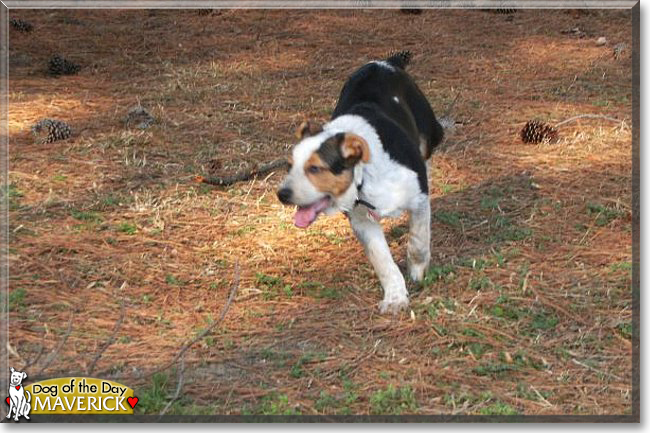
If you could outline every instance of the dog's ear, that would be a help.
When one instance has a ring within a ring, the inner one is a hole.
[[[10,367],[11,374],[12,373],[16,372],[14,371],[16,370],[12,367]]]
[[[22,376],[24,380],[25,379],[27,378],[27,374],[26,372],[22,372]]]
[[[345,160],[352,165],[360,161],[367,163],[370,159],[370,151],[367,142],[360,136],[350,133],[346,133],[341,144],[341,153]]]
[[[298,128],[295,134],[298,139],[302,139],[308,136],[312,136],[317,134],[323,131],[322,126],[314,124],[313,122],[308,121],[304,121]]]

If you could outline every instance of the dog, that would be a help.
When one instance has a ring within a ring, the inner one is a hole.
[[[10,403],[9,412],[6,418],[11,418],[12,412],[15,414],[14,421],[19,421],[19,417],[22,416],[29,421],[29,415],[31,408],[31,394],[27,391],[26,391],[22,385],[22,381],[27,378],[27,373],[18,371],[17,372],[12,366],[10,369],[11,373],[10,378],[9,393]]]
[[[386,217],[397,217],[405,211],[409,213],[409,234],[407,250],[407,267],[410,278],[417,282],[422,280],[430,262],[430,205],[428,193],[427,161],[444,136],[444,131],[425,96],[405,70],[411,59],[411,52],[400,51],[381,61],[373,61],[361,67],[349,77],[342,90],[330,121],[320,127],[307,120],[298,129],[296,134],[300,141],[294,146],[288,159],[289,169],[277,192],[280,203],[298,206],[293,220],[297,227],[306,228],[316,220],[320,214],[331,214],[341,211],[347,215],[354,233],[363,246],[384,290],[384,296],[379,305],[381,313],[396,313],[408,306],[408,294],[404,277],[393,259],[379,220]]]

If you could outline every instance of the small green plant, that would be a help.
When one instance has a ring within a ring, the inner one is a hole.
[[[478,413],[482,415],[518,415],[519,413],[517,410],[505,403],[497,401],[483,408],[479,409]]]
[[[159,413],[164,408],[167,403],[167,399],[169,391],[168,386],[169,386],[168,377],[165,373],[155,373],[152,377],[152,382],[151,386],[141,391],[138,395],[139,399],[137,407],[141,413]]]
[[[372,394],[370,399],[371,411],[372,414],[383,414],[398,415],[406,413],[413,413],[417,410],[418,406],[413,390],[408,386],[395,388],[393,385],[389,385],[385,390],[379,390]]]
[[[541,311],[534,314],[532,319],[531,328],[537,331],[543,331],[550,330],[555,328],[559,321],[558,317],[554,315]]]
[[[499,207],[500,198],[494,197],[485,197],[481,199],[480,207],[483,209],[490,210],[498,209]]]
[[[592,217],[595,215],[595,222],[597,226],[603,226],[607,225],[614,220],[621,217],[623,214],[623,212],[617,209],[611,207],[605,206],[599,203],[587,203],[587,211],[588,215]]]
[[[429,268],[426,273],[424,279],[424,284],[429,285],[433,283],[446,277],[454,272],[455,268],[453,265],[442,265],[438,266],[434,265]]]
[[[24,288],[17,288],[17,289],[10,291],[8,297],[8,305],[9,311],[21,311],[25,309],[26,305],[25,303],[26,291]]]
[[[436,219],[442,223],[456,228],[461,227],[461,214],[453,211],[449,211],[439,210],[434,213],[433,215]]]
[[[9,184],[5,184],[1,190],[0,196],[4,199],[6,198],[10,210],[16,210],[19,206],[20,199],[24,197],[23,191],[20,191],[14,183]]]
[[[485,290],[490,288],[494,286],[492,282],[488,277],[484,275],[479,275],[481,276],[474,277],[470,280],[469,284],[469,288],[475,290]]]
[[[631,339],[632,337],[632,329],[633,331],[632,323],[621,323],[616,326],[616,328],[623,337],[627,339]]]
[[[297,409],[291,406],[287,395],[274,392],[262,397],[261,403],[253,413],[265,415],[299,415],[300,413]]]
[[[131,223],[125,222],[118,224],[117,230],[128,235],[133,235],[137,233],[137,229],[136,225]]]
[[[67,176],[63,175],[54,175],[52,179],[55,182],[64,182],[67,180]]]
[[[308,362],[311,361],[312,357],[311,355],[307,354],[300,357],[296,364],[293,365],[290,371],[290,376],[293,378],[299,378],[303,376],[304,372],[303,365]]]
[[[509,364],[497,363],[492,363],[490,362],[476,367],[472,370],[476,375],[480,376],[484,376],[501,377],[513,371],[517,371],[517,367]]]
[[[72,210],[70,215],[77,220],[92,223],[98,223],[103,220],[101,216],[95,212],[86,211]]]
[[[165,277],[165,282],[170,285],[175,285],[179,286],[182,285],[182,282],[175,276],[171,274],[167,274]]]

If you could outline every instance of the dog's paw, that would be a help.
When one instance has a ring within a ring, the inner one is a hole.
[[[409,275],[411,280],[415,282],[420,282],[423,280],[426,270],[428,267],[428,263],[424,263],[418,264],[408,263],[408,269]]]
[[[399,312],[407,307],[409,303],[408,298],[404,297],[405,298],[398,298],[384,299],[379,303],[380,313],[384,314],[388,313],[391,314],[398,314]]]

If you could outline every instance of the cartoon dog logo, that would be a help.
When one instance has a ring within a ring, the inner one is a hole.
[[[26,391],[22,385],[22,381],[27,378],[27,373],[18,371],[11,367],[10,370],[11,371],[8,402],[9,404],[9,412],[6,418],[11,418],[12,412],[15,414],[14,421],[19,421],[19,417],[22,416],[29,421],[29,413],[31,409],[31,394],[27,391]]]

